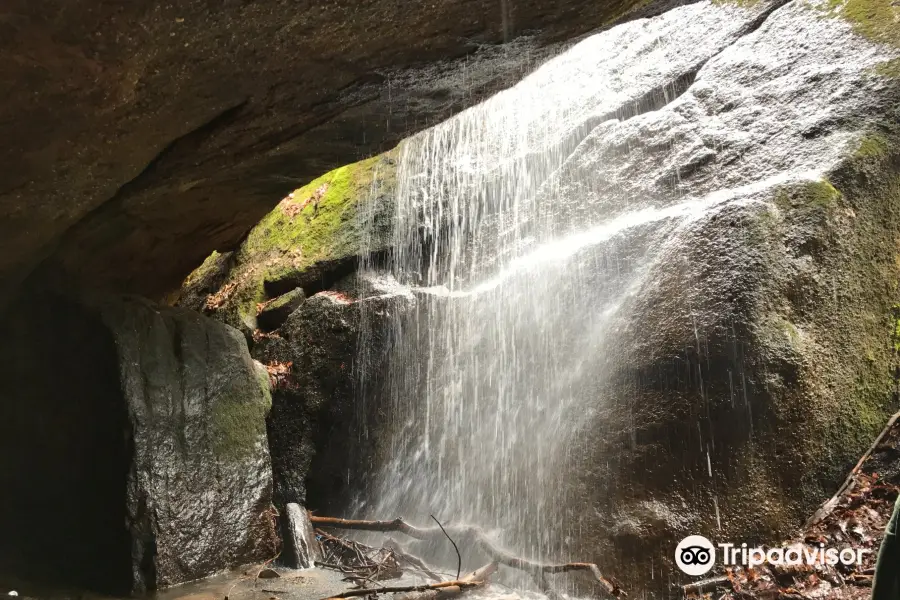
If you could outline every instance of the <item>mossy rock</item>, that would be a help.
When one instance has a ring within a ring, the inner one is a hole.
[[[296,308],[300,306],[306,297],[303,289],[298,287],[288,293],[281,295],[266,303],[261,309],[257,317],[257,323],[260,329],[267,331],[271,331],[278,328]]]
[[[893,79],[900,78],[900,58],[896,58],[891,60],[883,62],[875,66],[873,72],[877,75]]]
[[[268,374],[263,366],[254,362],[254,372],[255,378],[237,382],[235,386],[219,397],[212,405],[210,419],[213,435],[213,449],[219,460],[234,461],[246,460],[259,453],[259,447],[266,445],[266,417],[272,405],[272,401]]]
[[[226,277],[220,278],[219,285],[208,293],[202,308],[220,320],[239,329],[248,337],[258,326],[257,315],[264,302],[299,286],[315,285],[333,271],[355,267],[356,257],[384,250],[389,242],[398,153],[396,149],[384,154],[333,170],[293,192],[253,228],[234,255]],[[198,283],[210,280],[209,272],[223,262],[215,252],[184,282],[183,292],[194,289]]]

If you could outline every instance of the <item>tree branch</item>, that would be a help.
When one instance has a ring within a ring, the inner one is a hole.
[[[469,536],[482,551],[495,561],[510,567],[528,572],[537,579],[541,574],[580,571],[588,571],[600,585],[607,596],[616,597],[622,595],[622,590],[603,575],[595,564],[576,562],[560,564],[545,564],[516,556],[494,545],[479,527],[450,527],[445,529],[437,527],[422,528],[411,525],[399,518],[389,521],[355,520],[316,516],[311,514],[310,521],[317,526],[343,529],[386,532],[397,531],[415,539],[424,540],[432,540],[445,536],[447,531],[453,532],[458,538]]]

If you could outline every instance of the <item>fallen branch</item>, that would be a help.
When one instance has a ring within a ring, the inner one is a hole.
[[[320,530],[316,530],[316,534],[320,537],[323,553],[322,560],[314,562],[318,566],[339,571],[346,575],[345,580],[355,582],[359,588],[364,588],[378,580],[398,578],[402,573],[394,551],[388,547],[378,548],[373,548],[355,541],[342,539],[328,534]]]
[[[475,545],[493,560],[509,567],[528,572],[537,580],[542,574],[578,571],[586,571],[590,573],[608,596],[615,597],[623,595],[621,589],[603,576],[596,564],[575,562],[562,564],[545,564],[515,556],[493,544],[482,530],[476,527],[451,527],[446,530],[442,528],[420,528],[409,524],[399,518],[389,521],[354,520],[310,515],[310,520],[315,526],[354,530],[388,532],[397,531],[418,540],[433,540],[447,535],[447,531],[454,532],[458,538],[469,536],[474,541]]]
[[[346,598],[388,593],[417,592],[421,592],[433,590],[439,590],[443,588],[456,587],[462,589],[476,587],[484,584],[480,581],[464,581],[458,580],[424,585],[402,586],[371,588],[351,590],[330,598]]]
[[[865,462],[872,454],[900,417],[900,412],[896,412],[888,421],[886,425],[869,448],[858,461],[838,490],[832,497],[820,506],[807,521],[802,528],[806,530],[820,522],[830,514],[838,504],[840,498],[848,488],[852,487],[856,482],[856,478]]]
[[[409,593],[400,596],[395,600],[441,600],[461,594],[465,588],[455,585],[450,585],[447,587],[438,588],[419,592]],[[476,582],[480,585],[487,583],[491,575],[496,572],[498,567],[496,562],[492,562],[474,571],[461,579],[460,582]]]

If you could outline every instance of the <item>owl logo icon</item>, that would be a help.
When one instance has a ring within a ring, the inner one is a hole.
[[[707,538],[697,535],[692,535],[683,539],[678,545],[675,552],[675,562],[682,572],[694,576],[704,575],[711,570],[715,562],[715,550],[713,545]]]

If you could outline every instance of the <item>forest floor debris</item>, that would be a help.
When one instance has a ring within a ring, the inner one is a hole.
[[[839,562],[833,567],[825,564],[775,565],[765,564],[751,568],[737,567],[727,568],[723,574],[683,586],[684,597],[720,600],[861,600],[870,598],[875,565],[882,537],[900,490],[900,426],[899,413],[893,417],[865,455],[859,461],[835,496],[823,504],[806,523],[801,534],[783,546],[812,552],[823,547],[850,547],[866,550],[861,564],[846,565]]]
[[[310,520],[313,525],[320,527],[361,531],[398,532],[418,540],[432,540],[447,537],[458,551],[456,540],[465,540],[469,545],[495,562],[530,574],[538,588],[552,600],[558,600],[562,597],[554,589],[547,575],[552,574],[576,572],[587,572],[595,583],[600,596],[608,598],[615,598],[627,595],[614,580],[603,575],[595,563],[575,562],[555,564],[546,564],[516,556],[494,544],[486,534],[477,527],[468,526],[444,527],[438,522],[438,527],[422,528],[411,525],[399,518],[389,521],[365,520],[355,520],[318,516],[310,514]]]

